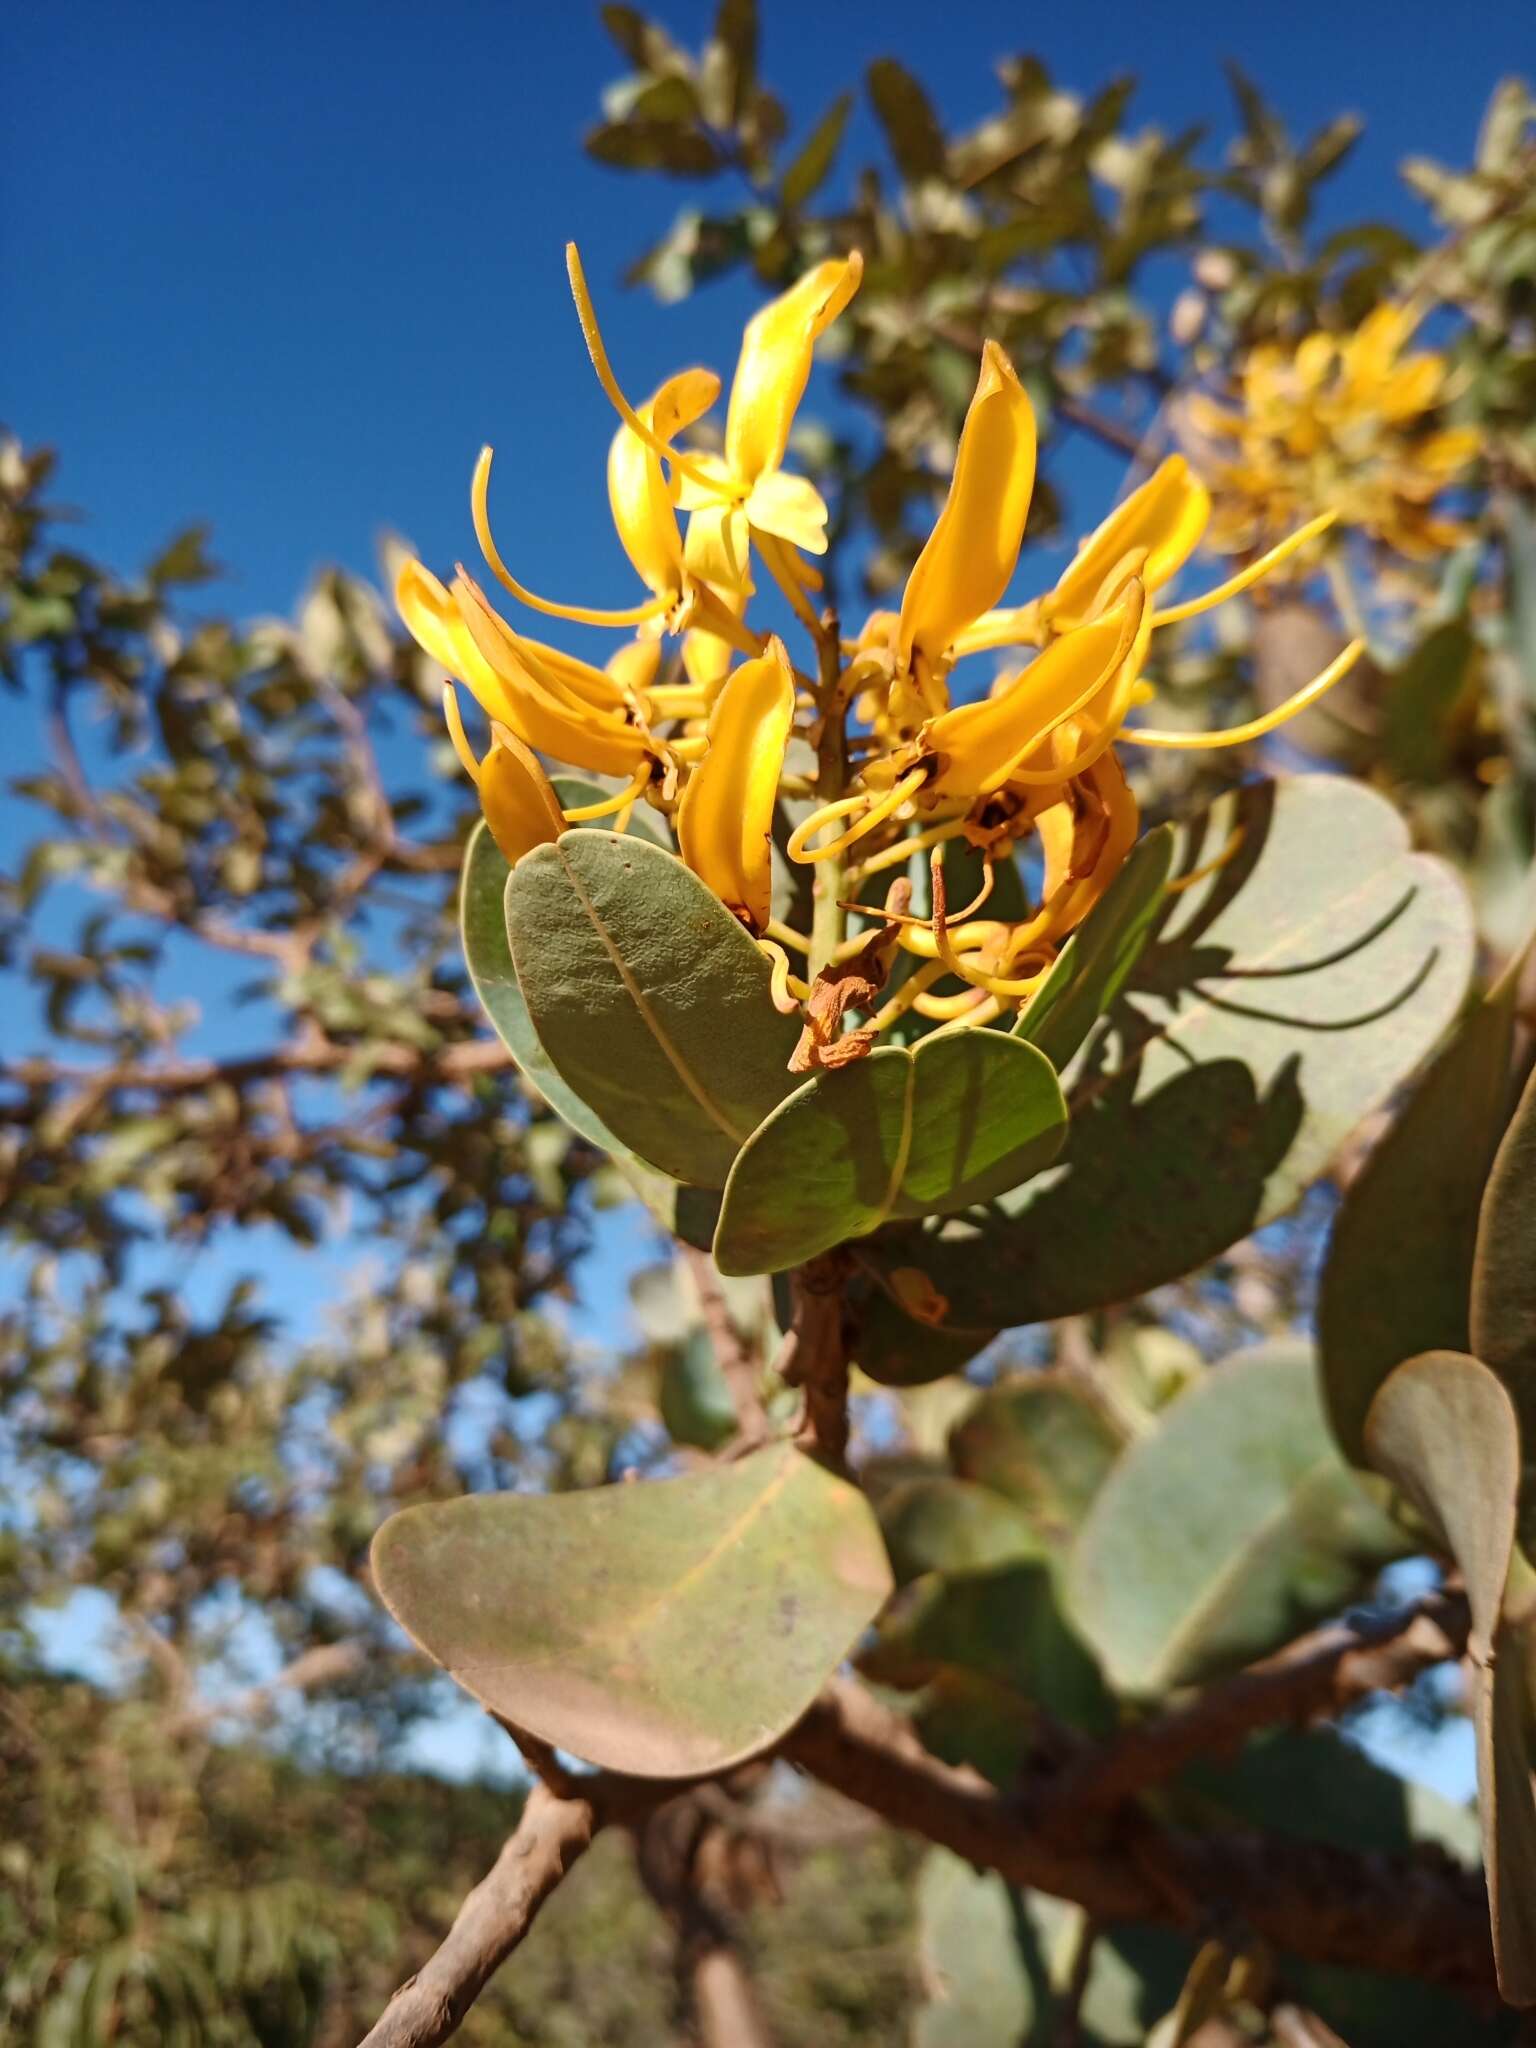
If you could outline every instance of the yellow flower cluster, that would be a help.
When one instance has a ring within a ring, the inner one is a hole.
[[[1407,307],[1384,303],[1349,333],[1312,332],[1293,348],[1270,344],[1254,347],[1243,362],[1235,408],[1198,394],[1184,404],[1185,441],[1214,492],[1210,543],[1231,552],[1247,551],[1323,507],[1408,558],[1426,559],[1466,538],[1466,529],[1434,509],[1434,502],[1478,454],[1482,440],[1475,427],[1442,425],[1437,416],[1452,391],[1452,370],[1443,354],[1427,350],[1402,353],[1421,317]]]
[[[1256,739],[1329,688],[1360,652],[1358,641],[1285,706],[1226,733],[1186,733],[1125,724],[1153,692],[1142,671],[1152,632],[1222,602],[1277,567],[1331,522],[1323,513],[1205,597],[1161,608],[1156,599],[1207,534],[1211,499],[1182,456],[1171,457],[1086,540],[1054,588],[1024,606],[999,609],[1017,565],[1034,482],[1036,432],[1031,404],[1003,350],[987,343],[944,506],[894,612],[876,613],[850,641],[814,609],[828,513],[813,485],[783,469],[794,414],[807,385],[815,342],[859,287],[860,257],[824,261],[747,325],[718,455],[679,449],[675,438],[701,419],[720,391],[712,373],[687,369],[635,408],[613,375],[574,247],[568,257],[574,298],[598,376],[620,419],[607,468],[616,531],[649,596],[616,611],[555,604],[524,589],[502,562],[488,523],[489,449],[477,464],[471,497],[476,531],[492,572],[521,604],[560,617],[636,632],[601,669],[516,631],[461,568],[447,587],[416,561],[398,578],[398,609],[422,648],[449,673],[443,697],[450,733],[500,847],[510,861],[566,827],[646,802],[669,818],[681,857],[750,930],[773,962],[775,999],[788,1010],[810,999],[814,975],[863,974],[864,1042],[906,1012],[979,1024],[1028,1001],[1064,941],[1099,900],[1136,841],[1139,817],[1114,745],[1210,746]],[[747,624],[754,559],[765,568],[816,648],[809,675],[795,668],[782,641]],[[1041,857],[1039,899],[1022,919],[982,918],[996,865],[1032,839]],[[817,870],[809,931],[772,915],[772,849],[777,828],[787,860]],[[974,701],[953,702],[950,674],[964,655],[996,648],[1029,648],[1033,656]],[[980,851],[986,883],[973,905],[948,913],[940,861],[954,839]],[[563,813],[540,757],[617,781],[611,797]],[[872,933],[913,957],[883,1007],[873,1005],[890,958],[870,982]],[[489,721],[489,750],[477,757],[462,724],[455,683],[466,686]],[[925,855],[933,891],[927,916],[908,907]],[[780,824],[786,802],[802,812],[792,831]]]

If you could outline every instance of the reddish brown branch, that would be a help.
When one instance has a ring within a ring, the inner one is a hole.
[[[1191,1703],[1128,1730],[1102,1749],[1089,1752],[1054,1778],[1032,1809],[1036,1818],[1048,1822],[1059,1813],[1064,1824],[1078,1827],[1087,1815],[1106,1812],[1140,1792],[1167,1782],[1198,1757],[1231,1754],[1249,1736],[1264,1727],[1308,1722],[1321,1715],[1336,1716],[1370,1694],[1401,1689],[1429,1667],[1462,1654],[1470,1619],[1464,1596],[1457,1591],[1434,1594],[1404,1610],[1353,1624],[1335,1624],[1304,1636],[1270,1658],[1205,1691]]]
[[[925,1751],[907,1723],[850,1683],[835,1682],[790,1737],[783,1752],[816,1777],[891,1822],[1024,1886],[1072,1899],[1101,1922],[1134,1921],[1173,1927],[1194,1935],[1234,1927],[1306,1960],[1414,1977],[1491,2001],[1496,1996],[1485,1892],[1481,1877],[1438,1856],[1363,1854],[1273,1834],[1184,1835],[1158,1828],[1132,1810],[1113,1827],[1069,1840],[1061,1828],[1032,1833],[1026,1812],[972,1771],[944,1764]]]

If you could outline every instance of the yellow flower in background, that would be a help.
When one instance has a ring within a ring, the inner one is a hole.
[[[1213,492],[1211,543],[1233,553],[1260,547],[1277,532],[1326,508],[1346,523],[1408,558],[1425,559],[1465,539],[1467,528],[1436,510],[1433,502],[1479,455],[1482,438],[1476,428],[1443,424],[1437,416],[1453,394],[1452,370],[1444,354],[1428,350],[1403,353],[1422,315],[1406,306],[1380,305],[1351,333],[1312,332],[1293,347],[1271,342],[1250,349],[1240,368],[1233,403],[1197,394],[1183,405],[1182,437]]]
[[[905,1014],[981,1025],[1028,1001],[1065,941],[1112,882],[1137,838],[1139,811],[1115,752],[1119,746],[1215,747],[1257,739],[1330,688],[1361,650],[1359,641],[1279,708],[1226,733],[1165,732],[1133,721],[1154,690],[1143,669],[1155,629],[1207,610],[1282,566],[1334,519],[1330,505],[1209,592],[1166,606],[1160,596],[1213,529],[1213,493],[1183,455],[1170,456],[1091,533],[1051,588],[1023,605],[1003,605],[1020,556],[1036,472],[1036,426],[1030,402],[1004,350],[986,343],[945,500],[895,611],[875,614],[845,643],[811,610],[828,511],[815,487],[782,467],[818,338],[853,296],[862,273],[858,254],[825,261],[753,317],[742,340],[719,455],[677,446],[720,394],[712,371],[685,369],[633,407],[615,377],[574,247],[567,261],[579,317],[598,379],[619,417],[606,465],[609,505],[619,539],[647,597],[611,611],[535,597],[505,567],[489,527],[490,449],[475,465],[472,520],[490,568],[516,599],[544,615],[626,630],[603,667],[518,632],[461,568],[447,585],[416,561],[405,564],[395,596],[419,645],[448,675],[443,704],[453,745],[509,862],[573,824],[618,815],[642,800],[669,821],[680,857],[753,936],[772,964],[771,1000],[789,1011],[805,1003],[820,1057],[830,1060],[846,1002],[815,987],[844,962],[868,1001],[901,955],[905,972],[841,1052],[853,1058]],[[1306,375],[1404,419],[1442,388],[1380,323],[1334,353],[1308,352]],[[751,624],[754,553],[815,643],[815,658],[797,669],[782,640]],[[808,931],[774,919],[771,898],[775,838],[790,861],[815,869]],[[1024,846],[1037,853],[1037,895],[1023,916],[986,917],[997,871]],[[1022,650],[989,692],[951,697],[955,664],[981,649]],[[957,840],[980,853],[984,884],[970,905],[946,901],[943,854]],[[563,812],[540,756],[606,780],[601,799]],[[478,754],[462,723],[461,684],[486,718],[490,743]],[[909,907],[923,858],[930,864],[928,909]],[[802,807],[789,831],[783,805]]]

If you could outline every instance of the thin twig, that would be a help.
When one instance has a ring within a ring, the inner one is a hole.
[[[445,1940],[421,1970],[402,1984],[359,2048],[435,2048],[454,2034],[491,1977],[527,1934],[540,1908],[589,1845],[599,1820],[588,1800],[561,1800],[537,1783],[530,1790],[516,1830],[505,1843],[491,1871],[466,1897]]]
[[[769,1431],[760,1382],[760,1360],[754,1347],[735,1327],[717,1268],[708,1253],[685,1243],[679,1246],[693,1279],[705,1328],[735,1408],[738,1428],[737,1450],[744,1450],[767,1439]]]

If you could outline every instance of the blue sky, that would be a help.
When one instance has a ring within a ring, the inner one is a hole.
[[[466,476],[482,440],[501,449],[501,530],[525,576],[553,592],[615,603],[631,584],[607,524],[600,472],[612,420],[592,381],[566,295],[560,248],[567,235],[581,240],[626,382],[640,390],[689,357],[728,367],[748,293],[733,285],[670,312],[617,288],[622,263],[661,229],[692,186],[605,171],[580,153],[600,84],[623,70],[590,1],[467,0],[426,10],[394,0],[133,7],[77,0],[69,8],[29,9],[9,27],[0,166],[8,196],[0,238],[7,292],[3,413],[25,436],[62,445],[64,492],[91,513],[87,543],[128,566],[184,519],[211,518],[233,608],[288,609],[305,575],[330,558],[371,570],[378,528],[399,528],[440,564],[469,549]],[[1032,46],[1067,86],[1087,92],[1121,70],[1141,76],[1135,117],[1170,128],[1229,119],[1220,61],[1231,55],[1261,78],[1294,126],[1309,127],[1347,106],[1368,116],[1368,137],[1330,192],[1330,211],[1415,217],[1392,172],[1405,153],[1466,157],[1480,110],[1499,72],[1536,65],[1536,17],[1522,0],[1467,11],[1419,0],[1392,7],[1241,8],[1200,0],[1145,10],[1093,0],[1046,10],[979,0],[944,9],[784,0],[765,7],[764,68],[803,126],[878,53],[899,52],[954,122],[988,110],[996,58]],[[713,5],[677,0],[663,15],[683,41],[701,39]]]

